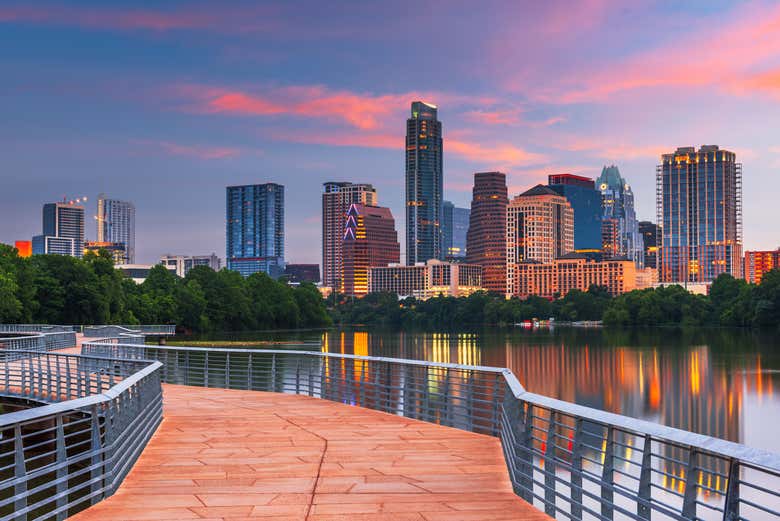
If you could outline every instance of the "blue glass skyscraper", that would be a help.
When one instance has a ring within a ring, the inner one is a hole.
[[[443,201],[441,231],[442,229],[442,251],[445,258],[450,259],[465,258],[466,254],[466,239],[469,225],[470,215],[470,209],[466,208],[456,207],[451,201]]]
[[[574,250],[600,250],[602,246],[601,228],[602,224],[602,197],[600,192],[596,189],[594,180],[586,177],[569,174],[548,175],[548,184],[550,188],[567,199],[574,211]]]
[[[246,276],[262,271],[277,279],[284,271],[284,186],[273,183],[226,187],[226,261],[228,269],[237,271]]]
[[[625,257],[634,261],[637,267],[644,267],[644,242],[639,230],[635,211],[633,191],[627,182],[621,175],[617,166],[604,167],[600,176],[595,182],[602,195],[602,248],[606,258]]]

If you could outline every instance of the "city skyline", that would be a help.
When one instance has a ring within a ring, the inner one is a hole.
[[[102,191],[137,204],[138,262],[154,262],[168,250],[190,253],[223,250],[223,203],[217,195],[225,186],[274,182],[301,190],[288,200],[287,261],[320,263],[319,200],[322,183],[331,179],[373,183],[400,222],[404,213],[403,124],[411,101],[418,99],[437,105],[445,128],[444,198],[459,206],[468,206],[473,172],[496,170],[507,172],[510,198],[554,174],[565,172],[595,178],[603,165],[616,164],[635,190],[638,220],[655,220],[654,175],[661,154],[681,145],[717,144],[735,152],[744,166],[744,249],[769,250],[778,247],[774,230],[778,209],[763,203],[780,192],[774,173],[780,165],[778,74],[780,6],[767,3],[731,5],[715,2],[613,6],[606,2],[549,5],[496,3],[477,13],[461,5],[438,10],[433,45],[422,47],[413,44],[414,19],[398,6],[351,8],[348,14],[313,4],[305,9],[318,24],[303,24],[304,38],[297,42],[288,29],[301,23],[293,6],[237,4],[215,8],[207,4],[139,8],[128,4],[86,4],[64,8],[62,3],[40,2],[32,6],[5,2],[0,9],[0,24],[15,53],[4,61],[8,73],[0,103],[6,117],[0,125],[7,151],[0,160],[2,178],[0,240],[8,244],[40,233],[36,208],[67,193],[86,191],[92,200]],[[482,24],[494,30],[467,42],[457,35]],[[399,225],[399,241],[405,246],[405,227]],[[188,197],[168,197],[179,190],[188,190]]]

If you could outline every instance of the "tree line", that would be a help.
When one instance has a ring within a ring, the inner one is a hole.
[[[177,324],[192,332],[229,331],[328,326],[331,322],[319,291],[312,283],[294,287],[274,280],[262,272],[245,278],[238,273],[224,269],[217,272],[206,266],[195,267],[182,279],[161,265],[155,266],[143,284],[137,284],[115,269],[109,254],[104,251],[86,254],[83,259],[54,255],[38,255],[22,259],[15,248],[0,243],[0,323],[97,324]]]

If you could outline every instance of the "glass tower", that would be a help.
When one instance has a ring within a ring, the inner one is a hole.
[[[408,265],[442,257],[441,236],[440,224],[441,220],[443,185],[442,126],[437,117],[437,107],[420,101],[414,101],[411,106],[411,118],[407,119],[406,147],[406,260]]]
[[[508,200],[506,181],[506,174],[499,172],[475,172],[469,227],[467,234],[467,263],[481,265],[483,269],[483,285],[486,290],[506,294],[506,224]]]
[[[604,167],[600,176],[595,182],[602,196],[602,248],[606,259],[624,257],[635,262],[636,266],[640,268],[644,266],[644,247],[635,212],[634,197],[631,187],[621,175],[617,166]]]
[[[71,202],[48,203],[43,206],[42,217],[42,235],[33,237],[33,254],[57,254],[78,257],[83,257],[84,237],[84,206]]]
[[[129,202],[107,198],[105,194],[99,194],[97,204],[97,243],[122,243],[125,251],[123,262],[117,264],[135,264],[135,206]]]
[[[697,152],[694,147],[680,147],[673,153],[662,155],[662,164],[657,166],[657,210],[662,236],[659,264],[661,282],[694,283],[709,283],[722,273],[727,273],[737,278],[742,278],[742,252],[741,185],[742,165],[736,162],[736,154],[711,145],[701,147]]]
[[[226,187],[226,256],[227,268],[240,272],[244,277],[257,272],[264,272],[275,278],[279,277],[284,271],[284,186],[273,183]]]
[[[442,210],[442,221],[441,225],[442,235],[442,250],[445,257],[449,259],[465,258],[466,254],[466,238],[468,230],[470,214],[470,209],[457,207],[451,201],[443,201]]]
[[[550,188],[567,199],[574,211],[574,250],[601,250],[602,200],[601,193],[596,189],[594,180],[586,177],[569,174],[548,175],[548,184]]]

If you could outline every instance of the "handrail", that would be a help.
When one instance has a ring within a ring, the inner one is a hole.
[[[302,394],[366,407],[500,437],[515,493],[560,519],[649,519],[654,514],[673,519],[780,519],[780,454],[566,402],[527,392],[509,369],[296,350],[266,350],[85,343],[81,352],[162,361],[162,381],[190,385],[264,390]]]

